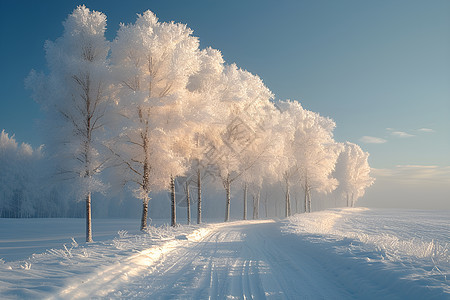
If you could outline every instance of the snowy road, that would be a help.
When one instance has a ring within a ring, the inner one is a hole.
[[[279,221],[269,220],[233,222],[172,227],[168,226],[152,227],[145,233],[129,234],[125,231],[119,231],[118,236],[111,240],[86,244],[64,244],[63,249],[50,249],[43,253],[34,254],[28,259],[9,262],[0,259],[0,299],[7,299],[260,299],[450,299],[449,213],[433,211],[399,211],[356,209],[337,209],[298,215]],[[50,223],[44,220],[41,224],[44,228]]]
[[[282,234],[280,228],[281,224],[270,220],[266,221],[235,222],[218,227],[198,243],[187,243],[163,257],[150,269],[141,276],[110,293],[107,297],[141,298],[152,299],[327,299],[377,298],[381,296],[375,285],[371,291],[353,288],[339,279],[340,274],[331,272],[334,268],[326,264],[329,260],[323,260],[320,252],[292,234]],[[385,292],[382,296],[390,296]]]

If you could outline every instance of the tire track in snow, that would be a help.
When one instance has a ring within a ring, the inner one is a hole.
[[[232,222],[219,226],[197,243],[187,243],[179,247],[160,260],[156,266],[135,280],[122,287],[120,291],[106,295],[109,297],[160,299],[352,299],[356,296],[351,292],[351,288],[342,286],[333,274],[321,265],[320,256],[303,248],[304,244],[297,236],[281,234],[280,224],[270,220],[264,221],[248,221]]]
[[[222,225],[206,236],[200,242],[190,244],[171,252],[164,260],[160,260],[154,271],[147,273],[136,282],[123,288],[118,295],[125,298],[136,297],[154,299],[167,299],[176,298],[201,299],[246,298],[250,299],[255,298],[253,290],[262,288],[254,283],[255,275],[259,275],[259,268],[251,261],[249,252],[243,240],[245,236],[242,232],[242,226],[246,227],[250,224],[256,224],[245,222],[234,222]],[[248,259],[241,259],[243,252]],[[256,223],[265,223],[274,221],[259,221]],[[256,295],[265,295],[260,290]]]

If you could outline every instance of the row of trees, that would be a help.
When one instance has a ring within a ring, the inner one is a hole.
[[[0,217],[5,218],[53,217],[79,217],[83,216],[78,208],[78,204],[74,202],[70,203],[69,198],[64,196],[64,192],[60,185],[57,186],[48,182],[52,175],[46,159],[44,146],[33,149],[31,145],[24,143],[19,144],[16,140],[14,135],[11,136],[3,129],[0,134]]]
[[[95,192],[103,192],[109,187],[129,187],[135,197],[143,201],[141,229],[147,228],[147,218],[151,193],[166,190],[171,192],[171,224],[176,225],[176,182],[185,189],[188,210],[190,206],[190,188],[196,188],[197,222],[201,223],[202,193],[202,181],[207,175],[221,181],[226,195],[225,222],[230,218],[231,190],[239,181],[244,191],[243,219],[247,218],[247,192],[253,199],[253,217],[258,218],[261,187],[280,183],[284,186],[285,216],[291,215],[291,186],[301,186],[304,192],[304,211],[311,212],[312,192],[328,193],[337,190],[346,198],[350,207],[374,181],[369,175],[368,154],[352,143],[338,143],[333,140],[334,121],[305,109],[296,101],[273,101],[273,95],[259,77],[239,68],[234,64],[225,64],[220,51],[210,48],[200,50],[198,40],[185,24],[160,22],[152,12],[146,11],[132,24],[122,24],[114,41],[110,42],[105,39],[106,18],[104,14],[80,6],[64,21],[64,34],[54,42],[47,41],[45,45],[49,74],[31,71],[26,83],[33,91],[33,96],[48,113],[48,131],[51,139],[46,147],[58,167],[57,175],[72,182],[79,197],[84,199],[86,204],[86,240],[91,242],[91,195]],[[107,181],[101,174],[105,167],[114,175]]]
[[[15,218],[22,217],[27,217],[33,213],[32,209],[34,200],[34,195],[30,192],[33,188],[36,182],[29,182],[30,175],[36,168],[36,164],[42,156],[42,148],[34,149],[28,144],[23,143],[19,146],[14,137],[2,130],[0,137],[0,200],[0,217],[11,217]],[[11,184],[13,182],[16,184]]]

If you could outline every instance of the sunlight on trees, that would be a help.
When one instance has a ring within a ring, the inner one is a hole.
[[[64,34],[54,42],[47,41],[45,45],[49,74],[32,71],[27,79],[27,85],[32,89],[34,98],[47,112],[49,143],[46,155],[55,166],[55,178],[63,178],[70,181],[77,195],[86,200],[87,242],[92,240],[90,225],[90,202],[92,192],[108,192],[107,187],[128,188],[134,197],[142,201],[141,229],[146,230],[151,194],[170,190],[172,227],[176,225],[176,205],[186,205],[189,223],[191,201],[197,202],[197,223],[202,223],[202,185],[207,184],[215,188],[222,186],[225,193],[225,210],[225,221],[229,221],[232,198],[242,189],[242,217],[247,220],[249,207],[254,219],[260,218],[261,195],[266,217],[282,215],[286,217],[299,212],[309,212],[320,207],[341,206],[353,206],[374,181],[370,176],[368,154],[352,143],[338,143],[333,139],[334,121],[317,113],[304,109],[298,101],[278,101],[261,78],[233,64],[227,66],[220,51],[212,48],[200,49],[198,39],[187,25],[174,22],[162,22],[149,10],[138,16],[134,23],[121,25],[113,42],[105,40],[106,15],[79,5],[64,23]],[[40,152],[24,145],[19,147],[2,131],[1,160],[14,153],[31,153]],[[17,198],[12,191],[21,187],[13,186],[1,190],[7,199]],[[111,176],[107,178],[100,173],[106,166]],[[299,208],[300,190],[303,194],[303,207]],[[248,196],[252,198],[252,206],[248,205]],[[2,216],[7,208],[2,207]],[[326,196],[314,197],[319,193]]]

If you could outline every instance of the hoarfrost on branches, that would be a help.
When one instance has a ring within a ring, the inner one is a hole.
[[[37,102],[41,104],[48,114],[49,128],[51,137],[49,148],[59,166],[59,174],[73,183],[74,190],[80,199],[86,199],[86,241],[92,241],[91,222],[91,193],[103,191],[105,187],[98,176],[104,167],[106,160],[101,154],[100,150],[105,118],[107,113],[109,68],[107,60],[109,49],[109,44],[104,35],[106,27],[106,16],[99,12],[91,11],[84,6],[78,6],[68,17],[64,23],[64,34],[55,41],[47,41],[45,45],[47,63],[49,68],[49,75],[44,75],[31,72],[26,84],[33,90],[33,95]]]
[[[190,198],[197,198],[197,224],[202,222],[202,189],[208,177],[225,191],[225,221],[230,220],[230,207],[235,187],[240,186],[243,191],[243,218],[247,219],[248,195],[253,199],[253,218],[259,218],[260,197],[263,192],[266,217],[271,210],[275,216],[292,214],[294,199],[296,212],[300,212],[298,193],[303,192],[304,203],[302,211],[307,212],[329,205],[333,197],[346,198],[345,204],[352,207],[374,181],[369,174],[368,155],[355,144],[336,142],[332,136],[336,123],[331,119],[303,108],[299,101],[278,101],[260,77],[233,64],[226,64],[220,51],[212,48],[200,49],[198,39],[187,25],[174,22],[160,22],[153,12],[147,11],[139,15],[133,24],[121,24],[114,41],[110,42],[105,39],[106,15],[79,5],[64,23],[64,34],[54,42],[47,41],[45,47],[49,74],[31,71],[26,83],[32,90],[33,96],[47,113],[48,124],[46,129],[51,137],[46,146],[49,160],[56,166],[60,177],[69,179],[73,188],[87,203],[86,215],[89,229],[91,193],[104,191],[109,184],[117,189],[127,186],[134,197],[142,201],[141,229],[146,230],[151,195],[161,191],[170,191],[171,209],[171,224],[176,226],[176,205],[185,203],[190,217]],[[37,151],[24,144],[19,150],[26,156]],[[101,172],[108,165],[112,175],[109,181]],[[279,185],[283,191],[283,197],[274,195]],[[5,136],[2,132],[2,143],[9,147]],[[92,239],[87,229],[87,241]],[[181,188],[186,195],[175,191]]]

